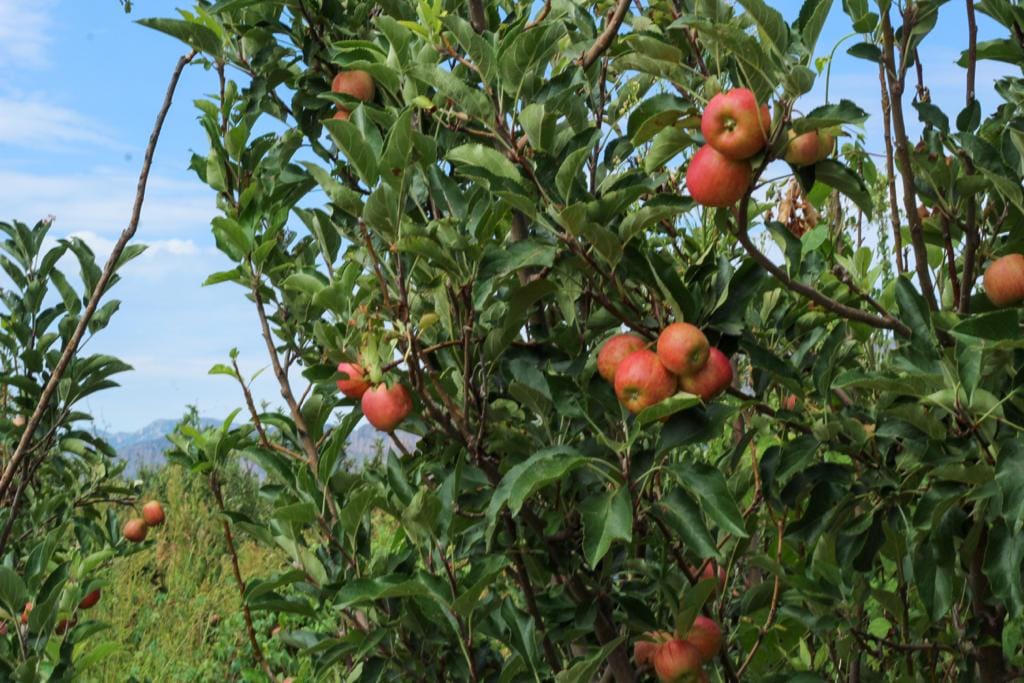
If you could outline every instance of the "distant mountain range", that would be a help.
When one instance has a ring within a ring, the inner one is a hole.
[[[173,431],[179,420],[171,419],[157,419],[139,430],[132,432],[107,432],[103,430],[96,430],[97,434],[105,438],[117,451],[119,457],[127,462],[126,475],[132,477],[143,467],[158,467],[165,462],[164,452],[171,446],[166,436]],[[376,455],[378,442],[389,443],[388,438],[368,424],[364,423],[356,428],[349,437],[346,453],[357,469]],[[411,434],[399,432],[402,443],[409,447],[416,442],[417,437]],[[199,420],[203,427],[221,425],[221,420],[204,417]]]

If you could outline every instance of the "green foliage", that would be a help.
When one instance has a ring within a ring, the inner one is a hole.
[[[117,386],[112,377],[131,368],[116,358],[102,354],[76,355],[69,363],[54,399],[40,415],[39,427],[19,464],[13,458],[25,425],[75,328],[101,273],[90,248],[78,238],[53,241],[49,238],[50,218],[30,227],[20,222],[0,223],[0,264],[7,277],[0,296],[0,470],[11,474],[11,484],[0,498],[0,679],[24,681],[45,680],[64,681],[83,674],[108,654],[113,647],[101,621],[76,607],[87,592],[105,585],[97,574],[117,557],[139,551],[122,540],[117,506],[133,504],[136,489],[119,478],[124,466],[113,460],[114,450],[87,427],[90,416],[77,410],[75,404],[93,393]],[[86,340],[106,326],[120,302],[109,299],[91,320]],[[78,268],[78,283],[73,284],[61,269],[66,263]],[[141,246],[126,250],[120,266],[143,251]],[[59,623],[74,620],[77,625],[62,634]],[[25,624],[21,623],[26,603],[34,605]],[[116,273],[108,282],[108,289],[118,281]]]
[[[211,149],[191,166],[219,198],[213,233],[231,267],[207,281],[241,285],[259,320],[286,405],[204,433],[182,431],[175,460],[195,471],[217,471],[236,458],[254,461],[269,474],[261,491],[272,507],[267,524],[231,510],[234,528],[287,555],[296,571],[255,578],[245,588],[251,610],[342,624],[341,630],[309,626],[295,640],[318,678],[358,680],[634,680],[627,648],[647,630],[687,624],[703,606],[723,624],[727,645],[710,669],[718,680],[855,680],[854,670],[893,680],[927,679],[945,670],[996,681],[1018,666],[1022,608],[1018,457],[1022,417],[1018,312],[993,314],[971,287],[986,257],[1021,246],[1020,78],[998,83],[1006,104],[984,119],[976,102],[952,119],[925,101],[916,104],[926,129],[917,145],[897,139],[896,168],[914,181],[902,187],[863,150],[866,105],[850,101],[793,105],[815,82],[812,59],[832,2],[808,0],[793,26],[763,1],[647,3],[642,16],[625,2],[625,29],[587,71],[579,63],[609,22],[606,4],[484,2],[482,17],[470,17],[462,3],[325,2],[314,8],[291,2],[202,2],[194,18],[145,22],[202,50],[219,74],[242,74],[216,97],[197,103]],[[745,195],[738,212],[695,208],[682,185],[686,162],[699,142],[699,103],[733,85],[748,87],[774,107],[768,151],[753,160],[756,180],[784,149],[787,132],[840,128],[853,138],[841,154]],[[596,351],[622,325],[650,339],[672,318],[695,322],[735,361],[736,394],[703,406],[683,394],[633,420],[594,371]],[[404,381],[416,394],[417,414],[402,427],[422,436],[410,454],[396,449],[358,473],[344,468],[344,443],[360,411],[333,388],[338,360],[361,361],[372,381]],[[894,7],[847,0],[842,8],[862,40],[850,54],[890,63],[890,78],[905,79],[916,47],[933,27],[941,2],[918,2],[893,20]],[[332,120],[331,78],[340,69],[365,69],[376,79],[378,97],[355,107],[347,121]],[[715,597],[693,571],[709,558],[723,563],[728,585]],[[1013,27],[1015,9],[985,0],[976,8]],[[894,200],[911,192],[932,211],[923,221]],[[761,227],[760,247],[785,259],[775,270],[747,233]],[[310,388],[293,392],[288,368],[300,369]],[[982,45],[981,58],[1006,58],[1008,48]],[[800,398],[796,410],[780,407],[789,393]],[[946,309],[931,306],[933,281]],[[904,258],[924,264],[915,279]],[[797,291],[810,286],[815,308]]]

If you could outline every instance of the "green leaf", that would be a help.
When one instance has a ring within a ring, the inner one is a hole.
[[[578,662],[569,668],[559,672],[555,677],[555,683],[588,683],[595,679],[601,666],[626,637],[624,634],[605,644],[598,650],[582,661]]]
[[[580,505],[584,534],[583,550],[585,558],[591,567],[595,568],[608,551],[614,541],[630,542],[632,538],[632,527],[633,521],[631,496],[628,487],[622,485],[616,489],[586,499]]]
[[[897,303],[901,318],[912,330],[913,336],[916,340],[932,339],[930,317],[927,305],[924,299],[911,283],[907,276],[897,278],[895,287]]]
[[[20,613],[24,606],[26,601],[26,587],[21,577],[10,568],[4,565],[0,565],[0,602],[12,615]]]
[[[346,121],[331,119],[324,122],[325,127],[331,137],[339,147],[362,181],[369,187],[373,188],[379,176],[377,161],[381,153],[381,146],[378,140],[373,140],[364,137],[359,128],[351,119]],[[371,144],[375,141],[379,144]]]
[[[197,50],[218,59],[222,54],[222,42],[213,30],[203,25],[190,21],[166,18],[147,18],[138,20],[136,23],[161,32],[176,38]]]
[[[738,506],[729,490],[722,472],[709,464],[697,462],[685,462],[668,466],[670,470],[678,482],[691,494],[699,499],[703,510],[726,531],[740,538],[748,537],[743,518]]]
[[[820,106],[810,111],[803,117],[794,120],[793,128],[796,133],[801,133],[845,124],[861,125],[868,119],[868,114],[856,104],[849,100],[843,99],[837,103]]]
[[[521,176],[515,165],[501,153],[491,148],[478,143],[467,143],[449,151],[447,158],[457,164],[482,168],[494,176],[507,179],[516,184],[521,184]]]
[[[873,201],[870,194],[861,177],[839,162],[833,159],[826,159],[817,163],[813,168],[815,180],[830,186],[850,198],[869,218],[873,212]]]
[[[502,483],[507,479],[511,479],[508,500],[509,509],[513,515],[517,515],[528,498],[543,487],[561,480],[573,471],[586,464],[587,458],[566,446],[556,446],[536,453],[523,463],[512,468],[503,478]]]
[[[789,29],[781,13],[771,7],[762,0],[737,0],[737,4],[741,5],[757,24],[763,35],[769,39],[780,55],[785,54],[789,44]]]
[[[642,425],[663,419],[678,412],[702,404],[701,399],[697,396],[683,392],[680,392],[641,411],[637,417],[637,422]]]
[[[832,0],[805,0],[802,6],[795,26],[800,32],[804,46],[809,54],[813,55],[820,34],[832,6]]]
[[[683,542],[689,548],[700,557],[722,559],[697,503],[692,497],[681,489],[675,487],[656,504],[655,512]]]

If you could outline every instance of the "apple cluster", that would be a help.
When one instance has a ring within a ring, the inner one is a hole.
[[[685,180],[687,188],[694,201],[701,205],[711,207],[728,207],[741,199],[749,187],[753,174],[751,159],[759,154],[766,146],[771,125],[771,119],[767,105],[759,105],[753,92],[745,88],[737,88],[714,95],[701,116],[701,131],[706,143],[694,154],[686,173]],[[823,160],[831,154],[835,145],[835,133],[824,130],[814,130],[799,134],[791,129],[788,133],[784,159],[794,166],[809,166]]]
[[[718,349],[710,346],[707,338],[700,329],[689,323],[678,322],[668,325],[659,336],[654,352],[642,338],[629,333],[615,335],[602,346],[597,359],[598,370],[602,377],[613,385],[617,398],[630,412],[637,413],[670,397],[679,390],[699,396],[703,401],[709,401],[727,388],[732,383],[733,373],[728,357]]]
[[[1012,253],[994,260],[987,268],[983,277],[984,287],[986,295],[993,305],[997,307],[1004,307],[1016,305],[1024,301],[1024,254]]]
[[[159,526],[163,524],[165,520],[165,515],[160,501],[153,500],[146,503],[142,509],[142,517],[129,519],[124,525],[122,531],[123,537],[128,541],[134,543],[139,543],[145,540],[149,528]]]
[[[348,362],[341,362],[336,369],[345,377],[337,381],[337,386],[346,397],[360,400],[363,413],[370,424],[380,431],[393,432],[411,412],[413,407],[411,395],[404,385],[397,383],[388,386],[385,382],[374,386],[367,380],[364,369],[359,364]]]
[[[763,150],[767,143],[771,122],[767,105],[759,105],[753,92],[745,88],[737,88],[714,95],[701,116],[701,131],[706,143],[693,155],[686,173],[685,182],[689,193],[698,204],[710,207],[728,207],[742,198],[751,182],[753,171],[750,159]]]
[[[718,654],[722,643],[722,630],[715,621],[702,615],[698,615],[686,633],[681,635],[667,631],[657,631],[644,634],[644,638],[634,643],[634,660],[641,669],[653,666],[659,680],[663,683],[706,683],[709,679],[703,667]]]

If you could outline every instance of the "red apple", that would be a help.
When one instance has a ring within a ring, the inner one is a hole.
[[[26,603],[21,616],[21,624],[24,625],[28,623],[30,614],[34,606],[32,602],[26,602]]]
[[[131,542],[136,543],[142,542],[145,538],[147,534],[148,528],[144,520],[140,518],[133,518],[126,522],[123,527],[123,535],[125,539]]]
[[[714,620],[699,614],[684,638],[698,650],[704,662],[711,660],[720,650],[722,642],[722,630]]]
[[[724,590],[726,583],[726,576],[725,569],[712,560],[705,564],[703,569],[700,574],[700,580],[715,579],[717,576],[718,582],[714,592],[715,595],[719,594]],[[693,571],[697,571],[695,567]]]
[[[811,131],[798,135],[792,129],[788,133],[788,142],[785,153],[784,160],[796,166],[807,166],[812,165],[828,157],[831,153],[835,144],[835,136],[825,131]]]
[[[359,70],[339,71],[332,80],[331,89],[333,93],[348,95],[363,102],[371,101],[375,95],[375,83],[371,75],[365,71]]]
[[[607,340],[602,346],[597,358],[597,366],[599,374],[609,383],[614,383],[615,372],[622,360],[633,352],[644,348],[647,344],[643,339],[633,334],[618,334]]]
[[[724,156],[709,145],[704,145],[695,154],[691,160],[686,172],[685,181],[687,189],[694,201],[700,205],[712,207],[725,207],[730,206],[740,200],[746,192],[752,177],[752,170],[749,161],[734,161]]]
[[[159,501],[152,500],[148,502],[144,505],[142,510],[143,518],[147,526],[152,527],[162,525],[165,519],[165,515],[162,506]]]
[[[100,589],[95,589],[86,595],[79,604],[78,608],[83,610],[92,608],[99,602],[101,595]]]
[[[784,410],[792,411],[796,409],[798,403],[798,399],[796,395],[790,394],[784,398],[781,405]]]
[[[701,120],[701,130],[706,142],[720,153],[733,160],[744,160],[754,156],[765,147],[771,126],[771,120],[767,105],[758,106],[754,93],[747,88],[738,88],[716,94],[709,102],[703,113]]]
[[[678,380],[663,365],[655,352],[646,349],[642,349],[634,352],[622,360],[615,374],[614,387],[616,395],[621,403],[631,412],[636,413],[669,397],[677,390]]]
[[[635,642],[634,647],[634,659],[635,663],[638,667],[653,666],[653,659],[656,652],[663,643],[674,638],[674,635],[668,631],[654,631],[643,634],[643,638]]]
[[[700,329],[690,323],[676,322],[667,326],[660,334],[657,343],[657,353],[659,358],[668,370],[680,376],[692,375],[702,368],[708,359],[710,346],[706,337]]]
[[[364,371],[362,367],[356,363],[340,362],[337,368],[338,372],[347,376],[347,378],[337,380],[337,385],[340,391],[348,398],[360,399],[366,391],[370,388],[370,384],[366,380]]]
[[[654,656],[654,664],[655,670],[661,683],[697,683],[700,679],[702,663],[701,655],[695,646],[684,640],[678,639],[672,639],[662,644]]]
[[[684,391],[699,396],[705,401],[709,401],[730,386],[733,378],[733,373],[728,357],[716,348],[711,348],[707,362],[703,368],[695,374],[681,379],[681,386]]]
[[[361,401],[362,410],[369,423],[379,430],[387,432],[393,431],[409,414],[413,407],[412,399],[408,391],[403,385],[397,383],[389,387],[385,384],[381,384],[367,390],[363,395]]]
[[[1003,307],[1017,304],[1024,300],[1024,254],[1015,253],[1002,256],[991,263],[985,271],[983,280],[986,295],[993,304],[998,307]]]
[[[55,633],[59,636],[63,636],[77,624],[77,619],[71,619],[63,618],[55,625]]]

